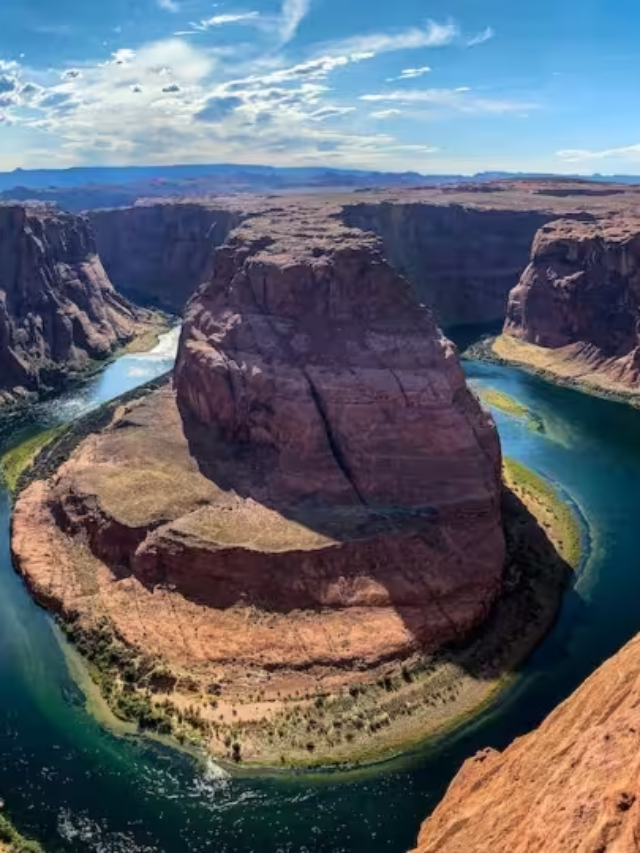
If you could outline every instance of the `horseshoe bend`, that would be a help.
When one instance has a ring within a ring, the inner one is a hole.
[[[388,263],[379,237],[349,225],[321,205],[253,210],[216,250],[211,277],[196,291],[186,307],[175,373],[163,386],[113,407],[98,433],[80,425],[43,452],[13,513],[12,546],[15,563],[38,600],[59,614],[67,632],[89,660],[106,698],[119,715],[137,719],[141,726],[203,744],[215,755],[244,762],[301,765],[366,761],[401,750],[463,719],[485,702],[552,624],[568,572],[565,543],[556,536],[541,490],[512,471],[503,486],[501,453],[494,421],[466,384],[456,350],[417,299],[410,284]]]

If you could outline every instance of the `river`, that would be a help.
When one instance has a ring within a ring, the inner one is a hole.
[[[580,506],[592,529],[590,555],[566,601],[555,629],[492,708],[464,730],[394,762],[349,774],[254,775],[240,771],[230,778],[214,766],[146,739],[112,734],[87,713],[83,696],[72,679],[49,617],[33,603],[12,568],[9,551],[9,499],[0,486],[0,793],[7,802],[7,811],[20,830],[41,840],[50,850],[131,853],[206,851],[242,853],[369,853],[406,851],[415,841],[420,822],[435,805],[463,759],[484,746],[502,747],[534,726],[590,672],[640,629],[640,592],[638,508],[640,504],[640,413],[622,405],[550,385],[517,370],[469,361],[465,367],[470,380],[507,392],[544,420],[546,433],[535,433],[512,418],[495,413],[505,452],[560,484]],[[37,408],[40,424],[65,421],[166,371],[171,366],[176,338],[174,333],[154,353],[118,358],[84,389]]]

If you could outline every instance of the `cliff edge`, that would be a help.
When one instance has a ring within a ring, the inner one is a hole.
[[[513,742],[502,754],[488,749],[466,762],[433,815],[423,825],[415,853],[595,853],[635,853],[639,848],[640,804],[640,779],[638,774],[640,678],[640,637],[635,638],[597,671],[534,732]]]

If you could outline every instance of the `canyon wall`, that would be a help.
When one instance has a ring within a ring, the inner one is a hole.
[[[495,207],[474,207],[459,203],[437,204],[419,200],[405,203],[401,201],[368,203],[344,206],[345,223],[376,233],[381,237],[387,257],[397,270],[409,279],[419,300],[432,309],[437,322],[445,326],[469,325],[504,321],[509,292],[515,287],[528,261],[533,240],[538,229],[554,215],[534,208],[540,206],[540,199],[529,202],[534,209],[502,209]],[[491,194],[486,190],[487,204],[491,203]]]
[[[92,211],[89,215],[95,231],[100,257],[111,280],[118,290],[137,304],[158,307],[176,313],[181,313],[188,299],[196,288],[212,276],[214,250],[223,243],[232,229],[243,218],[240,210],[204,201],[184,202],[175,201],[141,204],[128,208]]]
[[[115,292],[98,257],[93,234],[88,219],[37,206],[0,205],[0,400],[8,400],[25,391],[39,391],[56,385],[67,372],[86,368],[90,359],[104,358],[119,344],[133,338],[140,315],[127,301]]]
[[[507,340],[500,343],[504,351],[558,375],[610,390],[637,390],[640,373],[640,221],[626,216],[597,221],[593,223],[559,220],[543,227],[535,238],[530,263],[510,296],[504,332]]]
[[[639,849],[640,805],[640,777],[638,769],[640,738],[638,707],[640,700],[640,637],[635,638],[597,671],[534,732],[517,740],[502,753],[487,749],[465,763],[432,816],[424,823],[415,853],[594,853],[635,853]]]

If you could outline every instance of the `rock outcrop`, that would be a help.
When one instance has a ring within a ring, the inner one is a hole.
[[[91,359],[103,359],[118,345],[131,339],[137,330],[141,314],[115,292],[97,255],[94,237],[88,219],[37,206],[0,205],[0,403],[28,391],[39,391],[58,384],[67,373],[85,368]]]
[[[600,668],[534,732],[517,740],[502,753],[489,749],[466,762],[433,815],[423,824],[416,853],[608,853],[636,853],[640,847],[640,780],[637,767],[640,742],[638,707],[640,700],[640,636],[636,638]]]
[[[214,250],[225,241],[230,232],[242,219],[241,206],[198,202],[144,202],[128,208],[92,211],[89,215],[95,231],[100,257],[111,280],[118,290],[137,304],[158,307],[181,315],[189,298],[197,287],[212,276]]]
[[[495,425],[466,386],[456,352],[412,294],[410,286],[385,262],[378,239],[309,212],[292,222],[287,208],[247,220],[216,254],[214,277],[197,291],[186,310],[174,386],[122,409],[108,430],[87,439],[49,482],[36,482],[19,498],[14,517],[13,549],[20,569],[40,600],[89,627],[103,616],[127,645],[150,649],[201,686],[223,680],[235,701],[245,702],[268,672],[270,700],[251,713],[274,715],[284,700],[322,693],[339,696],[358,683],[375,687],[385,669],[464,638],[488,616],[501,588],[505,558],[501,511],[501,458]],[[330,752],[343,741],[322,726],[315,736]],[[392,724],[388,713],[384,721],[360,726],[371,733]],[[404,727],[405,704],[392,711]],[[262,733],[260,751],[275,743]],[[482,679],[472,682],[476,702]],[[289,748],[305,753],[305,741]]]
[[[623,216],[590,223],[562,220],[547,225],[540,230],[534,243],[530,263],[510,297],[504,332],[517,343],[507,341],[502,344],[504,351],[558,375],[608,390],[639,391],[640,365],[640,222]]]
[[[491,205],[491,187],[481,187],[475,195],[487,195],[488,207],[461,203],[437,204],[425,200],[385,202],[345,206],[344,216],[346,223],[380,235],[389,260],[412,284],[419,300],[431,308],[437,321],[445,327],[500,322],[504,319],[509,293],[516,285],[529,257],[532,243],[538,229],[554,216],[547,211],[536,209],[540,201],[532,200],[530,209],[502,209]]]

